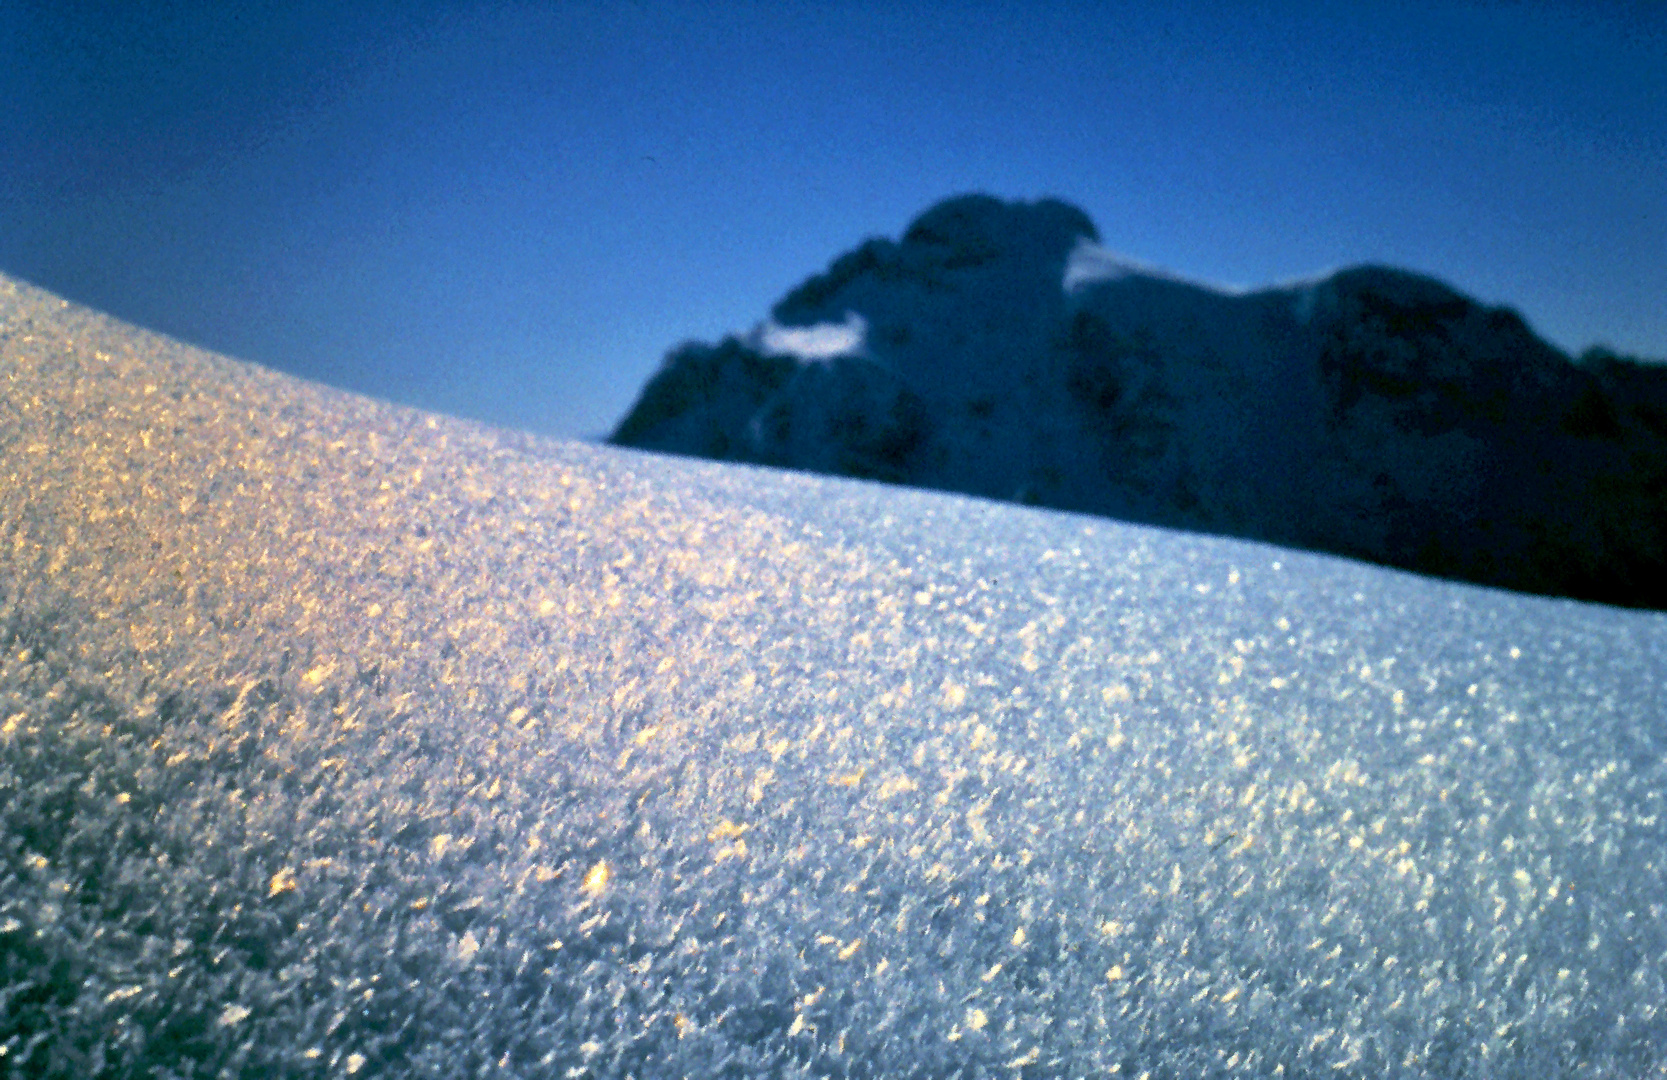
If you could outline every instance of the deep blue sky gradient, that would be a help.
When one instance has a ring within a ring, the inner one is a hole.
[[[382,397],[550,434],[592,436],[609,430],[670,346],[750,327],[786,290],[868,235],[893,234],[936,199],[976,189],[1007,197],[1059,196],[1087,210],[1113,249],[1191,277],[1254,286],[1370,260],[1432,273],[1487,301],[1513,305],[1554,342],[1573,351],[1595,342],[1667,359],[1667,7],[1654,3],[1074,4],[886,2],[660,4],[20,3],[0,2],[0,269],[140,324],[249,360]]]

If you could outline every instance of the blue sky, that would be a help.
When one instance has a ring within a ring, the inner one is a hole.
[[[1188,276],[1243,286],[1278,281],[1366,261],[1430,272],[1487,301],[1513,305],[1554,342],[1573,351],[1595,342],[1667,359],[1667,9],[1652,3],[1115,4],[890,3],[564,4],[0,3],[0,269],[134,322],[233,355],[372,395],[550,434],[594,437],[612,427],[670,346],[750,327],[783,292],[868,235],[894,235],[931,202],[962,191],[1067,199],[1090,213],[1110,248]]]

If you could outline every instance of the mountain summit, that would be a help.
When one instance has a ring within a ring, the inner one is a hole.
[[[620,446],[891,481],[1314,549],[1481,584],[1635,606],[1667,608],[1667,369],[1592,351],[1577,362],[1536,336],[1515,311],[1484,306],[1434,278],[1368,265],[1303,283],[1238,293],[1189,282],[1113,255],[1083,211],[1053,199],[1024,204],[974,194],[945,200],[918,217],[898,240],[870,239],[788,293],[750,334],[674,349],[609,440]]]

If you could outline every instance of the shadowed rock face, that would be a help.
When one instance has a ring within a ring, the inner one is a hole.
[[[761,329],[713,347],[691,343],[672,353],[610,440],[619,445],[897,482],[1333,551],[1397,567],[1525,591],[1660,608],[1667,597],[1667,373],[1657,366],[1595,352],[1578,364],[1536,336],[1516,312],[1483,306],[1435,280],[1395,269],[1359,266],[1310,283],[1239,294],[1214,290],[1131,265],[1100,248],[1094,224],[1078,209],[1050,199],[1029,204],[965,195],[930,208],[896,240],[870,239],[786,295]],[[795,356],[773,347],[766,328],[840,324],[856,317],[865,330],[860,341],[836,356]]]

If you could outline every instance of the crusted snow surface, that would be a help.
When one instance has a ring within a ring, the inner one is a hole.
[[[0,282],[0,1073],[23,1076],[1053,1077],[1348,1076],[1653,1076],[1667,1064],[1666,618],[1438,583],[1327,557],[903,489],[535,440],[330,391],[149,336],[15,282]]]

